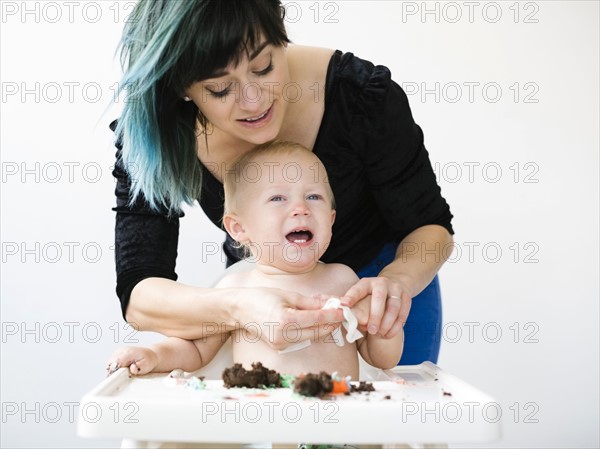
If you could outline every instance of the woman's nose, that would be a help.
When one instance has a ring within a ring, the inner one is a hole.
[[[240,85],[240,93],[239,100],[238,104],[241,109],[247,111],[257,111],[261,108],[262,100],[261,100],[263,93],[261,87],[258,83],[254,82],[246,82],[241,84]]]

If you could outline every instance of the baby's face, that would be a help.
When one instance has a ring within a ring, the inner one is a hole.
[[[236,214],[243,229],[243,235],[237,240],[249,244],[254,257],[258,263],[297,272],[312,268],[325,251],[331,240],[331,230],[335,215],[332,205],[331,193],[325,171],[319,160],[312,153],[294,152],[290,155],[262,156],[243,171],[240,185],[236,194]]]

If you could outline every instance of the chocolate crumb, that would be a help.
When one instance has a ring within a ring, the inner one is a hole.
[[[310,373],[296,379],[294,383],[294,391],[300,395],[312,397],[323,397],[328,394],[333,390],[333,382],[331,377],[332,376],[322,370],[319,374],[314,374]]]
[[[449,392],[444,391],[443,394],[445,396],[451,396],[453,395]]]
[[[358,386],[357,386],[353,384],[351,386],[351,392],[371,392],[376,390],[373,386],[373,384],[365,381],[360,381]]]
[[[385,395],[383,399],[387,400],[391,400],[391,395]]]
[[[222,376],[225,388],[239,387],[256,388],[281,387],[280,374],[263,366],[260,362],[252,363],[252,370],[246,370],[241,364],[237,363],[231,368],[227,368],[223,371]]]

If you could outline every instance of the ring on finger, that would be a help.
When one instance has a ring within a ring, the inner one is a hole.
[[[394,299],[401,300],[401,297],[399,296],[394,295],[390,295],[389,297],[390,299]]]

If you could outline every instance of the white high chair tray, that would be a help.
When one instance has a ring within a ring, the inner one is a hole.
[[[429,362],[413,366],[401,366],[382,372],[373,383],[376,392],[334,395],[332,399],[307,398],[294,393],[292,389],[225,389],[221,380],[206,380],[207,388],[199,391],[182,385],[170,386],[164,381],[169,373],[130,377],[126,368],[120,369],[83,397],[79,411],[78,434],[83,437],[113,437],[147,441],[223,443],[253,443],[267,441],[282,443],[296,443],[306,441],[325,443],[457,443],[494,441],[500,437],[500,406],[492,398]]]

